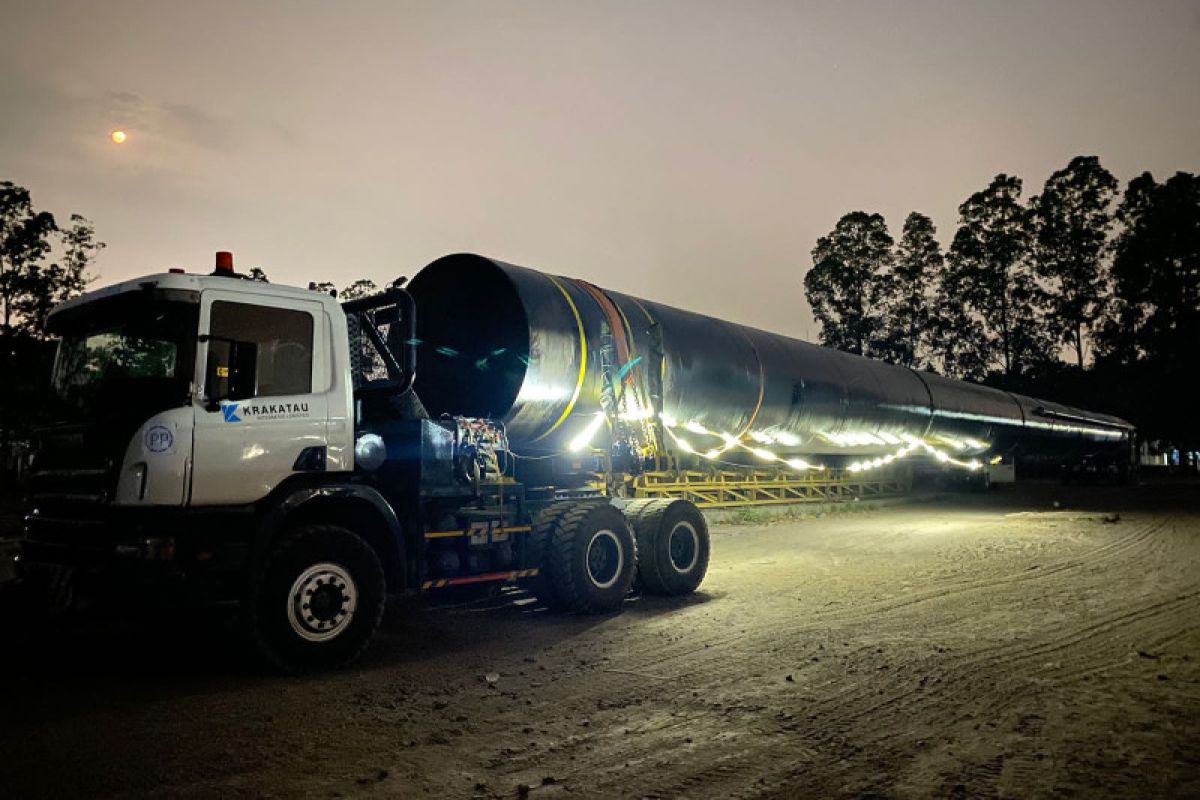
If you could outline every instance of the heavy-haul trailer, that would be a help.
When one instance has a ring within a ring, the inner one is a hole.
[[[225,252],[211,275],[163,273],[117,284],[66,302],[52,312],[47,327],[61,339],[52,382],[63,422],[41,432],[28,484],[31,501],[19,565],[25,580],[87,592],[155,585],[189,603],[234,605],[257,652],[285,671],[346,663],[363,651],[379,623],[386,594],[518,581],[551,607],[582,613],[614,612],[637,580],[645,592],[680,594],[696,590],[708,568],[709,540],[704,518],[692,503],[679,499],[630,500],[629,482],[644,470],[693,461],[758,460],[801,470],[836,465],[863,471],[915,452],[975,470],[989,452],[1022,446],[1083,452],[1128,450],[1132,429],[1121,420],[913,372],[600,289],[588,284],[469,255],[446,257],[423,270],[408,289],[398,283],[377,295],[340,304],[324,293],[239,279]]]

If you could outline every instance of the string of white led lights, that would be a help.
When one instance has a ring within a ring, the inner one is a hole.
[[[751,432],[748,436],[754,443],[748,443],[730,433],[714,431],[695,421],[690,421],[679,426],[676,420],[663,413],[661,417],[664,429],[680,450],[715,462],[732,448],[740,448],[766,462],[783,464],[797,471],[824,470],[824,465],[810,463],[800,458],[784,458],[763,445],[775,443],[793,447],[800,441],[789,434],[780,434],[774,437],[760,432]],[[823,437],[846,446],[878,443],[905,444],[896,451],[880,457],[852,462],[847,467],[848,471],[857,473],[883,467],[919,452],[927,453],[939,462],[971,471],[979,470],[984,465],[977,459],[964,460],[956,458],[948,452],[912,435],[872,434],[869,442],[856,435],[852,441],[842,433],[840,442],[833,436]],[[606,419],[602,412],[596,414],[568,445],[573,452],[587,448]],[[702,451],[675,431],[676,426],[698,435],[720,438],[723,444]],[[986,449],[986,443],[971,439],[954,443],[958,449]]]

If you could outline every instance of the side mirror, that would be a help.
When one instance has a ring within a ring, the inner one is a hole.
[[[242,399],[254,397],[257,386],[257,343],[204,334],[199,340],[209,344],[206,368],[205,388],[206,410],[213,412],[219,410],[221,401]]]

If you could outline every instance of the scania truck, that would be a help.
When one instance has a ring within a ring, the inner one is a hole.
[[[171,270],[92,291],[53,309],[47,328],[61,340],[52,374],[60,422],[40,432],[29,478],[29,505],[18,567],[27,583],[56,590],[58,598],[85,595],[166,596],[179,603],[234,608],[255,651],[270,665],[286,672],[345,664],[362,653],[381,622],[386,595],[454,587],[520,582],[550,607],[576,613],[607,613],[619,609],[637,576],[644,591],[675,595],[696,590],[708,568],[709,540],[704,518],[693,504],[680,500],[621,502],[581,476],[606,456],[584,453],[565,471],[537,458],[522,469],[501,421],[461,415],[430,416],[419,400],[415,303],[400,281],[374,296],[341,303],[327,293],[243,279],[223,251],[210,275]]]

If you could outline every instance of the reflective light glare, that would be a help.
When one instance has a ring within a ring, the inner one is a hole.
[[[684,451],[693,454],[697,452],[686,439],[676,436],[673,432],[668,431],[679,448]]]
[[[627,393],[625,396],[625,409],[618,415],[621,420],[630,421],[641,421],[652,418],[654,414],[652,406],[649,408],[643,407],[639,399],[635,393]]]
[[[867,460],[853,462],[847,466],[848,471],[856,473],[885,466],[910,455],[919,448],[935,458],[940,463],[948,464],[972,471],[980,469],[983,465],[979,460],[963,461],[955,459],[948,453],[910,434],[901,434],[899,439],[891,434],[833,434],[821,433],[822,438],[847,444],[892,443],[890,439],[903,440],[907,444],[895,452]],[[813,465],[799,458],[785,460],[767,448],[748,445],[728,432],[716,433],[695,422],[689,422],[683,427],[694,432],[721,437],[725,443],[724,448],[713,448],[701,453],[693,448],[691,444],[677,435],[666,422],[664,415],[665,430],[683,451],[715,460],[729,448],[737,446],[766,461],[779,461],[796,470],[824,470],[824,465]],[[957,444],[960,449],[970,446],[986,447],[985,443],[971,439]],[[780,443],[788,444],[781,434],[773,438]],[[752,440],[761,441],[768,435],[757,436],[751,434]],[[1001,456],[996,456],[990,463],[999,463]],[[799,441],[789,436],[792,442]]]
[[[778,443],[788,447],[792,447],[798,445],[801,441],[796,437],[786,432],[784,433],[775,434],[775,438]]]
[[[867,432],[821,432],[820,436],[834,444],[842,447],[859,446],[892,443],[881,436]]]
[[[545,384],[530,383],[522,386],[519,395],[519,400],[523,401],[534,402],[546,401],[553,402],[564,400],[570,396],[570,390]]]
[[[119,145],[125,143],[128,137],[126,132],[122,130],[114,130],[111,134],[111,138],[112,142]]]
[[[578,451],[587,447],[591,442],[598,430],[605,423],[605,417],[603,412],[598,412],[580,433],[569,442],[569,449],[572,451]]]

